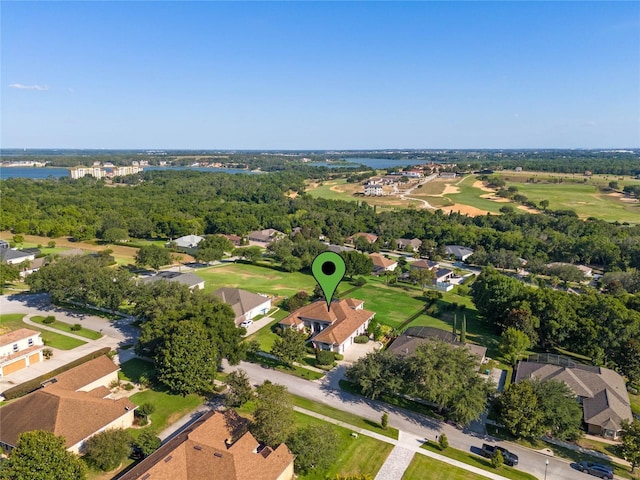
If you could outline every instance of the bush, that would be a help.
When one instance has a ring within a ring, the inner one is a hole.
[[[438,440],[438,442],[440,450],[444,450],[448,448],[449,447],[448,440],[446,434],[442,433],[444,434],[441,434]]]
[[[133,384],[131,383],[125,383],[123,388],[127,391],[130,391],[134,389],[135,388]]]
[[[307,353],[310,354],[316,354],[316,348],[310,345],[307,345],[305,348]]]
[[[138,382],[142,388],[148,388],[149,387],[151,383],[151,380],[145,373],[141,374],[138,380]]]
[[[331,365],[333,364],[335,359],[334,354],[333,352],[329,351],[321,350],[317,350],[316,353],[316,360],[319,365]]]
[[[503,465],[504,461],[504,457],[500,450],[496,450],[495,454],[492,456],[491,460],[491,464],[493,468],[499,468]]]
[[[81,324],[77,323],[75,324],[73,324],[70,328],[71,331],[80,331],[82,328]]]
[[[360,335],[356,337],[355,336],[354,343],[360,344],[364,344],[368,343],[369,339],[370,338],[366,335]]]
[[[46,359],[50,359],[53,355],[53,350],[50,348],[44,348],[42,351],[43,357]]]
[[[56,242],[52,240],[50,241],[49,241],[47,245],[49,249],[50,248],[55,248],[56,246]]]
[[[42,321],[43,324],[53,324],[55,321],[55,317],[53,316],[46,316]]]
[[[149,430],[144,430],[139,436],[135,443],[135,445],[139,448],[141,452],[145,457],[149,455],[154,451],[159,448],[161,444],[161,440],[157,437]]]
[[[363,277],[358,277],[353,282],[355,286],[360,287],[364,286],[367,282],[365,278]]]
[[[334,358],[336,361],[340,361],[344,359],[344,355],[337,353],[334,352]]]
[[[131,435],[126,431],[122,429],[110,429],[95,435],[86,441],[86,453],[84,457],[89,464],[102,471],[109,471],[118,467],[124,459],[130,455],[132,439]]]
[[[146,403],[141,404],[135,412],[141,416],[145,416],[145,417],[151,414],[155,411],[155,405],[149,402],[144,402]]]
[[[385,430],[386,430],[388,426],[388,422],[389,418],[388,414],[386,412],[382,414],[381,418],[381,422],[380,424],[382,429]]]

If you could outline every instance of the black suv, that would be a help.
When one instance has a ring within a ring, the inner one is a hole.
[[[577,464],[577,468],[581,471],[598,477],[604,479],[610,480],[614,478],[612,469],[608,466],[586,461],[584,461]]]
[[[518,456],[512,453],[506,449],[502,447],[487,444],[483,444],[482,447],[481,452],[484,457],[491,458],[495,455],[497,451],[500,451],[503,457],[505,465],[514,466],[518,464]]]

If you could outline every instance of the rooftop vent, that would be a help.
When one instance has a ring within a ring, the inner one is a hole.
[[[217,452],[215,452],[214,455],[215,456],[219,458],[222,458],[222,454]]]
[[[194,449],[199,451],[202,450],[202,447],[198,445],[196,445],[195,444]]]
[[[142,480],[146,480],[150,478],[151,476],[152,475],[148,473],[144,475],[141,479]]]
[[[170,455],[164,459],[164,461],[165,463],[170,461],[172,458],[172,456]]]

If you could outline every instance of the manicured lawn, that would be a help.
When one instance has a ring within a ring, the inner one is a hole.
[[[433,442],[430,441],[422,445],[422,448],[462,462],[467,464],[487,471],[496,473],[507,478],[515,480],[536,480],[536,477],[532,475],[506,465],[497,470],[491,466],[490,461],[484,457],[450,447],[444,450],[440,450],[438,446]]]
[[[229,264],[219,267],[211,267],[194,272],[205,281],[205,292],[213,291],[224,286],[246,289],[255,293],[266,293],[281,296],[290,296],[302,290],[312,293],[316,283],[313,277],[309,274],[297,272],[290,273],[281,271],[271,268],[254,265],[237,263],[239,264]]]
[[[338,457],[327,471],[317,472],[299,476],[300,480],[324,480],[328,478],[333,478],[337,475],[358,474],[368,474],[374,477],[386,459],[393,448],[393,445],[362,435],[355,438],[351,436],[352,430],[330,424],[338,436]],[[321,420],[296,412],[296,425],[300,427],[311,425],[321,425],[326,423]]]
[[[28,325],[21,321],[25,314],[5,314],[0,316],[0,331],[4,333],[22,328],[27,328],[41,332],[41,336],[46,346],[63,350],[70,350],[86,343],[86,342],[60,334]]]
[[[83,327],[79,330],[75,330],[75,331],[71,329],[72,325],[68,323],[57,320],[53,323],[49,324],[42,323],[45,317],[41,316],[34,316],[29,319],[36,323],[50,327],[61,331],[70,333],[87,338],[93,340],[99,339],[102,335],[98,332]]]
[[[292,395],[294,405],[318,413],[363,429],[369,430],[394,439],[398,439],[398,429],[389,427],[384,431],[379,424],[370,420],[364,419],[346,411],[337,409],[296,395]]]
[[[471,175],[455,185],[460,189],[459,193],[445,195],[457,204],[468,205],[494,213],[499,213],[500,208],[506,204],[500,203],[484,198],[480,196],[488,193],[472,186],[477,180],[476,176]]]
[[[185,396],[169,394],[169,393],[152,390],[146,390],[130,396],[130,399],[134,404],[139,405],[146,403],[152,403],[155,407],[155,411],[150,416],[151,424],[148,428],[153,432],[158,433],[169,425],[196,408],[204,402],[204,397],[198,395],[192,394]],[[141,431],[138,429],[133,429],[132,434],[137,437],[136,433]]]
[[[402,477],[402,480],[425,480],[425,472],[429,472],[428,475],[429,480],[481,480],[486,479],[486,477],[478,475],[440,461],[416,453],[412,461]]]
[[[632,412],[636,414],[640,414],[640,395],[634,395],[630,393],[629,394]]]
[[[536,202],[543,200],[549,200],[549,209],[555,210],[560,209],[570,209],[575,211],[581,218],[596,217],[610,222],[614,221],[638,223],[640,216],[640,202],[625,202],[616,197],[600,191],[597,187],[589,182],[585,184],[565,183],[560,184],[528,183],[507,182],[507,186],[516,186],[521,194]]]
[[[253,334],[247,337],[245,341],[257,340],[260,345],[260,349],[264,352],[270,352],[275,340],[277,336],[271,329],[282,319],[274,319],[274,320]],[[281,310],[277,313],[284,312],[288,315],[289,312],[283,311],[285,310]]]
[[[138,358],[134,358],[120,365],[121,370],[118,373],[118,377],[122,380],[138,383],[141,375],[145,374],[149,378],[153,377],[154,373],[154,367],[152,363]]]

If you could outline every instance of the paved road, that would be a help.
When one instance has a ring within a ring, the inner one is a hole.
[[[407,435],[416,439],[435,439],[436,435],[446,433],[451,446],[460,450],[478,453],[483,442],[495,442],[493,438],[485,434],[475,432],[470,429],[460,430],[450,425],[422,415],[346,392],[339,389],[338,382],[344,376],[345,366],[339,366],[319,381],[311,382],[255,364],[243,362],[238,367],[231,367],[225,364],[225,371],[241,368],[245,370],[254,385],[258,385],[267,379],[286,386],[291,393],[342,409],[357,415],[378,422],[383,412],[387,412],[389,416],[389,424],[401,431],[401,435]],[[570,466],[568,461],[547,456],[507,442],[497,442],[518,455],[520,459],[520,469],[529,472],[541,479],[545,477],[545,461],[549,460],[547,480],[575,480],[579,472]]]
[[[86,328],[101,332],[104,336],[93,341],[77,336],[87,343],[71,350],[65,350],[53,349],[54,353],[51,359],[14,373],[6,377],[0,378],[0,392],[19,384],[37,377],[97,350],[106,347],[113,349],[126,344],[135,344],[139,330],[130,324],[131,319],[121,319],[113,321],[96,316],[67,311],[51,304],[48,294],[19,294],[0,296],[0,314],[7,314],[16,313],[25,314],[26,320],[35,315],[45,316],[52,315],[61,321],[73,324],[78,323]],[[120,364],[134,356],[133,349],[121,351],[116,359]],[[57,333],[64,333],[43,325],[37,325],[38,328],[51,330]],[[68,336],[77,337],[71,334]]]

